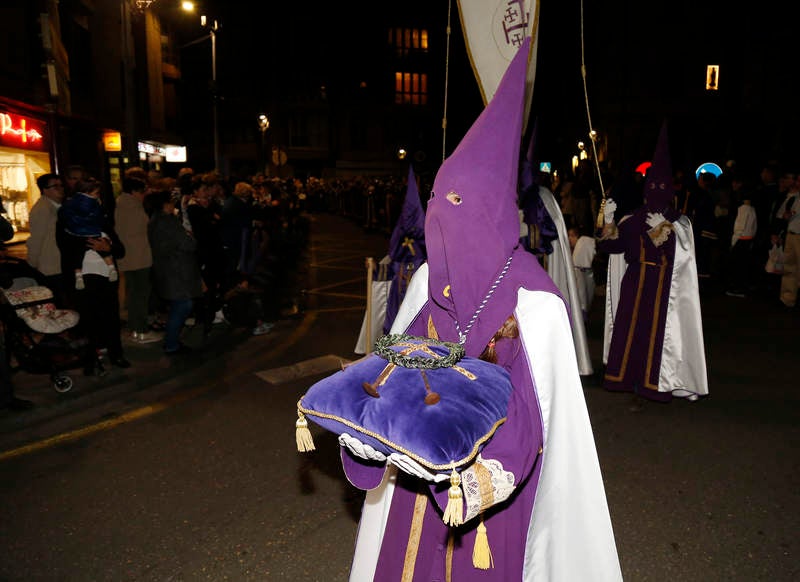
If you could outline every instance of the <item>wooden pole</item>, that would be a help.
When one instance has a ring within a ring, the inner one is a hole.
[[[366,348],[367,354],[373,350],[374,340],[372,336],[372,292],[373,276],[375,265],[374,259],[371,257],[366,258],[367,278],[367,295],[366,318]]]

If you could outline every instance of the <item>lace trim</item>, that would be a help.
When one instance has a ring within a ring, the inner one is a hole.
[[[619,238],[619,233],[617,225],[614,223],[610,223],[605,225],[601,237],[600,235],[600,240],[615,240]]]
[[[512,473],[504,470],[502,463],[493,459],[485,459],[479,455],[474,464],[461,473],[462,485],[466,506],[465,522],[479,515],[482,511],[507,499],[515,489],[515,478]]]
[[[658,247],[665,243],[674,229],[673,225],[668,221],[664,221],[646,232],[655,246]]]

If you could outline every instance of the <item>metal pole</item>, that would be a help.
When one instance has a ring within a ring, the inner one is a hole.
[[[127,156],[129,165],[134,166],[139,164],[138,151],[138,139],[136,123],[136,102],[134,74],[134,53],[131,18],[131,8],[129,0],[123,0],[121,4],[122,10],[121,34],[123,69],[123,75],[125,106],[125,136],[123,152]]]
[[[211,45],[212,51],[212,62],[213,114],[214,150],[214,157],[215,171],[219,172],[221,168],[220,154],[219,145],[218,120],[217,102],[218,100],[216,56],[216,20],[210,30]]]

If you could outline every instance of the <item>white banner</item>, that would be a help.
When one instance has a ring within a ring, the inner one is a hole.
[[[536,69],[536,59],[538,44],[539,0],[458,0],[460,18],[469,57],[485,104],[492,98],[510,62],[525,37],[532,37],[531,51],[527,79],[525,114],[526,121],[529,113]]]

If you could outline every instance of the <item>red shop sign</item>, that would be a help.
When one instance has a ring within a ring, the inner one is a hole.
[[[46,147],[44,136],[46,124],[40,120],[15,114],[0,110],[0,145],[17,148],[45,151]]]

